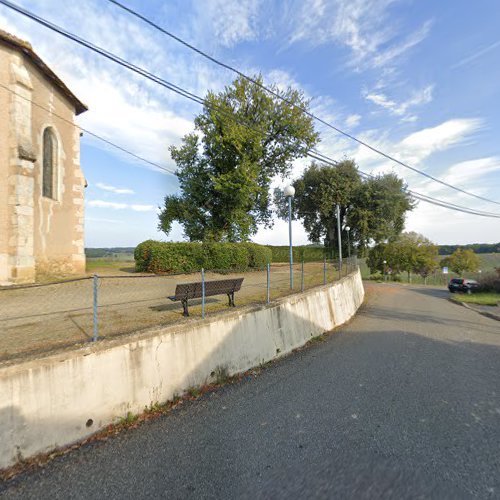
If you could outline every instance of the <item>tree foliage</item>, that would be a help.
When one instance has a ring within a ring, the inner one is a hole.
[[[370,250],[367,263],[372,273],[378,272],[383,273],[390,272],[394,274],[398,274],[402,272],[407,272],[409,282],[411,273],[416,273],[420,275],[425,279],[437,268],[438,248],[428,239],[422,235],[414,232],[403,233],[397,238],[387,243],[382,243],[375,246]]]
[[[453,254],[441,260],[441,266],[449,267],[455,274],[461,275],[465,272],[474,272],[479,270],[480,262],[479,258],[472,249],[466,249],[458,248]]]
[[[240,77],[219,93],[208,92],[203,110],[195,119],[195,132],[185,136],[180,146],[170,148],[171,155],[177,166],[177,174],[181,194],[166,196],[164,207],[160,214],[159,228],[168,234],[171,230],[173,221],[177,221],[183,226],[185,234],[191,241],[245,241],[256,232],[258,224],[271,225],[270,195],[269,191],[271,180],[277,175],[286,176],[290,171],[293,160],[305,156],[306,152],[318,143],[319,137],[313,126],[312,119],[297,108],[307,109],[309,104],[302,93],[292,89],[283,90],[272,88],[288,102],[270,95],[258,86]],[[260,75],[256,80],[262,82]]]
[[[313,162],[293,184],[295,191],[293,217],[302,220],[311,242],[323,241],[326,247],[333,248],[337,237],[337,228],[336,205],[339,203],[342,238],[345,253],[348,240],[345,226],[350,227],[349,239],[352,246],[357,248],[361,254],[372,240],[377,243],[397,237],[403,229],[406,212],[414,207],[411,197],[404,190],[404,182],[393,174],[387,174],[364,180],[360,177],[355,161],[347,159],[334,166],[324,165]],[[281,190],[275,190],[275,202],[282,217],[287,218],[286,206]]]

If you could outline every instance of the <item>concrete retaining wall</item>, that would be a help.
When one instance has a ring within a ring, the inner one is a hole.
[[[86,437],[129,412],[139,413],[152,403],[166,401],[192,387],[212,381],[217,368],[221,367],[234,374],[286,354],[306,343],[309,339],[344,323],[354,315],[364,298],[364,291],[359,271],[336,283],[280,299],[266,306],[251,306],[215,316],[204,321],[196,320],[180,325],[155,329],[132,336],[100,342],[80,349],[61,353],[0,368],[0,468],[5,468],[24,458],[75,442]]]

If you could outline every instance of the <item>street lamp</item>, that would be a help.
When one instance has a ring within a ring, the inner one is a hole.
[[[347,232],[348,244],[348,255],[349,261],[351,256],[350,245],[350,228],[351,227],[347,226],[345,228]]]
[[[289,251],[290,273],[290,289],[293,289],[293,263],[292,240],[292,199],[295,193],[295,188],[291,185],[287,185],[284,190],[284,195],[288,200],[288,207],[289,215],[288,213],[289,223]]]
[[[386,268],[387,261],[385,259],[383,262],[383,269],[384,281],[387,281]]]

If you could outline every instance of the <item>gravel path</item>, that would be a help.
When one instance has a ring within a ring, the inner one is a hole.
[[[428,288],[379,284],[368,286],[368,302],[350,324],[321,341],[268,367],[259,377],[223,388],[192,403],[187,403],[171,413],[102,443],[85,446],[34,473],[27,474],[2,487],[6,498],[38,499],[97,498],[399,498],[500,498],[500,330],[498,322],[446,301],[447,292]]]

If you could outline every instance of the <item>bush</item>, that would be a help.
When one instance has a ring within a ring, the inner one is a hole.
[[[187,273],[201,270],[202,267],[207,270],[230,271],[241,271],[250,268],[262,268],[271,260],[272,252],[266,247],[251,243],[190,243],[184,242],[176,243],[160,242],[152,240],[147,240],[138,245],[133,253],[136,265],[136,271],[143,272],[166,273]]]
[[[479,291],[484,292],[493,292],[500,293],[500,278],[494,274],[490,274],[482,277],[479,281]]]
[[[325,247],[305,246],[293,246],[293,256],[294,262],[301,262],[304,258],[304,262],[310,262],[323,261],[325,254]],[[289,262],[289,246],[268,246],[272,253],[272,262]]]
[[[202,243],[203,260],[202,267],[206,269],[223,270],[246,270],[249,266],[249,253],[247,249],[243,244],[233,243]]]
[[[159,242],[152,240],[146,240],[138,245],[135,249],[134,252],[135,267],[137,272],[144,272],[148,271],[151,258],[151,250],[154,246],[159,244]]]
[[[150,254],[150,258],[147,271],[156,273],[169,272],[181,272],[186,273],[200,270],[204,265],[203,249],[201,243],[168,243],[156,242],[151,247]]]
[[[258,269],[262,268],[273,261],[273,256],[271,248],[253,243],[242,243],[246,248],[248,252],[249,258],[248,267]]]

